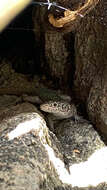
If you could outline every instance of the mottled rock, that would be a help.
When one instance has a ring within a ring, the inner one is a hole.
[[[93,153],[96,148],[102,148],[100,157],[100,152],[98,153],[99,157],[98,161],[102,161],[102,157],[105,164],[107,149],[104,149],[104,143],[100,139],[99,135],[94,130],[91,125],[85,123],[84,125],[75,124],[69,120],[66,120],[67,124],[61,123],[58,130],[60,134],[58,137],[60,139],[60,143],[54,134],[48,130],[47,126],[42,114],[30,103],[23,103],[15,106],[11,106],[7,108],[0,112],[0,176],[0,189],[5,190],[20,190],[24,189],[35,190],[58,190],[62,189],[67,190],[104,190],[106,189],[107,185],[103,183],[99,186],[97,182],[92,188],[88,187],[91,183],[87,185],[86,183],[86,179],[82,180],[81,184],[78,177],[81,169],[77,168],[76,173],[77,177],[75,178],[75,163],[83,161],[87,159],[87,157]],[[67,162],[71,160],[73,168],[65,163],[66,159],[63,158],[68,154]],[[63,127],[62,125],[66,126],[65,132],[61,129],[60,131],[60,126]],[[103,148],[105,151],[102,155]],[[69,125],[73,125],[69,129]],[[76,146],[79,142],[80,146]],[[105,168],[103,166],[101,172]],[[94,157],[97,155],[95,153]],[[106,180],[104,177],[104,182]],[[85,181],[85,184],[82,182]],[[64,139],[64,143],[62,139]],[[84,186],[84,188],[80,187]]]
[[[16,96],[12,95],[3,95],[1,96],[0,97],[0,112],[3,108],[4,109],[10,106],[15,105],[21,102],[22,98],[21,100],[21,97]]]
[[[76,121],[77,122],[70,120],[72,119],[68,119],[66,120],[61,122],[56,128],[56,135],[61,144],[63,148],[63,152],[65,163],[68,167],[69,171],[71,175],[71,182],[72,186],[76,186],[83,187],[90,185],[96,185],[97,187],[91,189],[97,190],[98,186],[98,184],[103,182],[107,182],[107,166],[106,161],[107,149],[104,143],[99,135],[95,130],[92,125],[88,122],[84,120]]]
[[[27,189],[31,190],[48,189],[48,186],[54,186],[54,184],[61,185],[60,180],[57,181],[57,175],[51,163],[50,163],[46,148],[51,146],[51,140],[47,137],[49,137],[48,129],[44,120],[42,116],[36,108],[32,105],[28,103],[24,103],[19,105],[11,107],[0,113],[0,170],[0,189],[5,190],[18,190]],[[59,157],[62,157],[58,151],[57,146],[55,151],[59,154]]]
[[[89,157],[94,151],[103,147],[104,147],[104,143],[99,135],[93,127],[88,121],[84,120],[82,122],[82,119],[77,121],[74,121],[70,119],[68,119],[66,120],[61,122],[56,129],[56,135],[57,137],[60,141],[63,147],[64,151],[65,159],[66,157],[68,161],[69,159],[69,164],[77,163],[82,161],[86,161]]]

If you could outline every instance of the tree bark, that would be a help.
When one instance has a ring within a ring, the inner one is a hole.
[[[47,8],[43,7],[34,9],[33,17],[34,23],[35,36],[36,40],[36,44],[37,48],[40,52],[39,56],[40,56],[38,61],[41,62],[41,69],[44,70],[45,74],[49,77],[50,76],[56,83],[58,85],[62,88],[66,86],[67,87],[72,85],[74,69],[74,34],[71,32],[75,29],[76,29],[82,18],[83,17],[97,4],[99,0],[88,0],[85,4],[84,0],[76,2],[62,1],[57,1],[57,3],[61,3],[61,7],[62,6],[69,9],[74,8],[74,11],[62,11],[64,12],[64,16],[62,16],[63,14],[61,9],[58,16],[57,14],[56,7],[55,10],[52,6],[52,12],[50,15],[50,9],[48,14]],[[60,16],[62,18],[58,19],[55,19],[53,15],[56,15],[56,17]],[[61,29],[54,28],[57,27],[64,27]],[[49,22],[52,24],[51,26]],[[55,23],[57,24],[55,25],[53,24]]]
[[[36,44],[36,48],[37,48],[39,52],[39,56],[37,55],[39,63],[40,63],[41,72],[46,74],[49,78],[51,77],[54,81],[56,84],[57,87],[59,84],[62,89],[64,85],[68,85],[68,83],[70,83],[72,79],[72,75],[74,70],[73,65],[73,51],[72,51],[74,43],[74,37],[72,33],[66,34],[63,33],[65,32],[59,32],[56,30],[52,30],[52,27],[50,30],[50,26],[47,26],[47,24],[46,20],[43,19],[46,18],[47,12],[47,10],[43,7],[40,9],[34,9],[33,17],[34,21],[35,38]],[[69,40],[69,45],[68,43]]]
[[[86,103],[88,114],[91,120],[95,123],[97,128],[101,130],[103,133],[107,135],[107,123],[106,119],[107,111],[107,51],[107,13],[106,15],[107,4],[106,0],[103,0],[98,4],[94,10],[90,12],[90,14],[85,17],[82,22],[76,34],[75,47],[75,54],[76,60],[75,58],[76,69],[75,76],[74,89],[76,97]]]

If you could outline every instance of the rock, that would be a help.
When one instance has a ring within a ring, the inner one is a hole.
[[[107,149],[104,143],[101,139],[99,135],[95,130],[92,125],[88,122],[84,120],[79,122],[79,119],[77,122],[70,120],[72,119],[68,119],[63,121],[56,127],[56,135],[61,144],[63,148],[63,153],[65,161],[65,163],[68,167],[71,175],[71,182],[72,186],[87,187],[85,186],[94,185],[98,186],[92,189],[96,190],[98,188],[99,180],[101,184],[104,180],[106,183],[107,179],[107,165],[106,161]]]
[[[25,94],[22,95],[22,99],[24,102],[28,102],[34,104],[41,104],[42,102],[42,100],[38,97],[40,96],[33,96]]]
[[[100,156],[100,152],[98,153],[99,157],[98,161],[102,167],[102,158],[105,165],[106,155],[107,151],[103,143],[100,138],[91,125],[85,123],[84,125],[75,124],[69,120],[66,120],[67,124],[60,124],[59,129],[58,128],[60,135],[57,137],[60,139],[60,143],[54,134],[48,130],[47,126],[42,114],[38,111],[36,107],[29,103],[22,103],[15,106],[11,106],[7,108],[0,112],[0,135],[1,133],[0,142],[0,190],[20,190],[24,189],[35,190],[58,190],[62,189],[67,190],[83,190],[81,187],[84,186],[84,190],[89,190],[90,189],[85,182],[85,185],[82,178],[82,184],[77,176],[74,180],[75,174],[75,163],[82,163],[81,161],[87,160],[88,156],[92,154],[97,148],[101,150],[101,159]],[[107,185],[103,183],[95,187],[95,183],[91,190],[104,190],[107,188]],[[73,161],[71,165],[67,166],[64,162],[63,153],[64,157],[68,154],[70,159],[67,161]],[[65,134],[60,131],[60,126],[66,125]],[[80,173],[76,170],[76,171],[79,177]],[[105,169],[103,165],[102,170]],[[66,143],[68,138],[68,144]],[[63,148],[67,148],[64,151]],[[105,152],[102,152],[104,148]],[[104,177],[104,183],[106,180]],[[105,177],[105,172],[103,176]],[[65,142],[62,140],[65,139]],[[87,176],[87,173],[84,174]],[[77,182],[76,184],[75,179]]]
[[[24,103],[16,106],[11,106],[11,108],[7,109],[3,112],[0,113],[0,135],[1,133],[0,142],[0,189],[5,190],[16,190],[27,189],[31,190],[48,189],[48,186],[61,185],[61,182],[59,181],[53,166],[50,162],[49,159],[46,148],[51,145],[51,141],[48,137],[48,129],[42,115],[40,115],[38,110],[32,105],[28,103]],[[62,157],[60,153],[59,152],[59,157]],[[56,152],[58,153],[58,149],[56,148]],[[55,148],[55,142],[54,145]]]
[[[66,120],[61,122],[57,128],[56,127],[56,132],[55,132],[57,137],[61,143],[63,148],[65,157],[69,160],[69,164],[77,163],[82,161],[86,161],[92,154],[94,151],[103,147],[104,147],[104,143],[101,139],[99,135],[95,130],[92,125],[88,123],[88,121],[81,122],[81,120],[76,121],[76,122],[70,119],[68,119]]]
[[[21,100],[22,102],[21,97],[16,96],[12,95],[3,95],[1,96],[0,97],[0,111],[10,106],[15,105],[21,102]]]

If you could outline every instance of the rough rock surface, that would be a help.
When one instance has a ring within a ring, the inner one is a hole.
[[[107,174],[106,155],[103,154],[103,150],[105,149],[106,151],[106,148],[98,133],[95,130],[92,125],[85,120],[72,121],[71,119],[67,119],[67,120],[61,122],[56,128],[56,135],[61,144],[63,148],[63,153],[65,162],[68,167],[70,172],[71,172],[71,184],[74,186],[86,186],[95,184],[97,180],[102,178],[103,181],[106,178]],[[102,159],[99,151],[101,150],[102,152]],[[102,175],[105,173],[105,176]],[[75,177],[76,175],[76,179],[74,179]],[[93,188],[96,189],[98,188]]]
[[[82,119],[74,122],[72,119],[68,119],[63,121],[56,127],[56,132],[55,132],[57,137],[61,143],[64,151],[65,158],[68,160],[69,160],[69,164],[77,163],[82,161],[86,161],[91,154],[96,150],[101,148],[104,147],[104,144],[100,137],[93,127],[88,121],[83,119],[83,122]]]
[[[101,140],[97,132],[93,128],[90,124],[83,120],[83,123],[75,123],[71,120],[64,121],[59,125],[57,134],[59,141],[53,133],[48,130],[47,126],[42,114],[37,110],[35,106],[29,103],[21,103],[15,106],[11,105],[9,106],[0,112],[0,190],[20,190],[24,189],[35,190],[75,190],[105,190],[107,187],[100,179],[101,184],[97,183],[97,187],[94,183],[94,187],[86,187],[93,182],[91,182],[88,185],[83,183],[86,180],[84,175],[83,176],[82,183],[77,183],[79,181],[80,173],[77,168],[75,177],[75,168],[74,163],[80,163],[86,161],[90,155],[92,155],[95,150],[101,149],[101,156],[98,152],[98,163],[102,164],[103,161],[105,165],[107,151],[105,145]],[[102,165],[102,169],[98,174],[106,168]],[[104,170],[107,175],[107,170]],[[104,148],[105,152],[102,152]],[[85,174],[87,177],[87,172]],[[104,178],[105,182],[107,180]],[[90,172],[93,173],[93,170]],[[84,185],[84,188],[81,186]]]
[[[0,190],[18,190],[27,189],[31,190],[48,189],[48,186],[54,186],[54,184],[59,185],[61,184],[59,180],[57,182],[57,175],[54,169],[49,160],[45,145],[50,146],[51,142],[49,138],[48,129],[47,129],[45,121],[34,106],[28,103],[24,103],[16,106],[13,106],[5,111],[0,113],[0,140]],[[62,157],[56,147],[56,152]],[[55,148],[55,143],[54,146]]]

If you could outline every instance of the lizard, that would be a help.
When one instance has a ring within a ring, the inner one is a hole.
[[[57,120],[61,120],[69,118],[77,119],[80,117],[78,116],[77,115],[77,110],[75,105],[68,102],[60,99],[60,101],[56,101],[52,100],[46,102],[40,105],[40,110],[41,110],[48,113],[49,114],[48,117],[48,123],[51,130],[54,131],[54,124]]]

